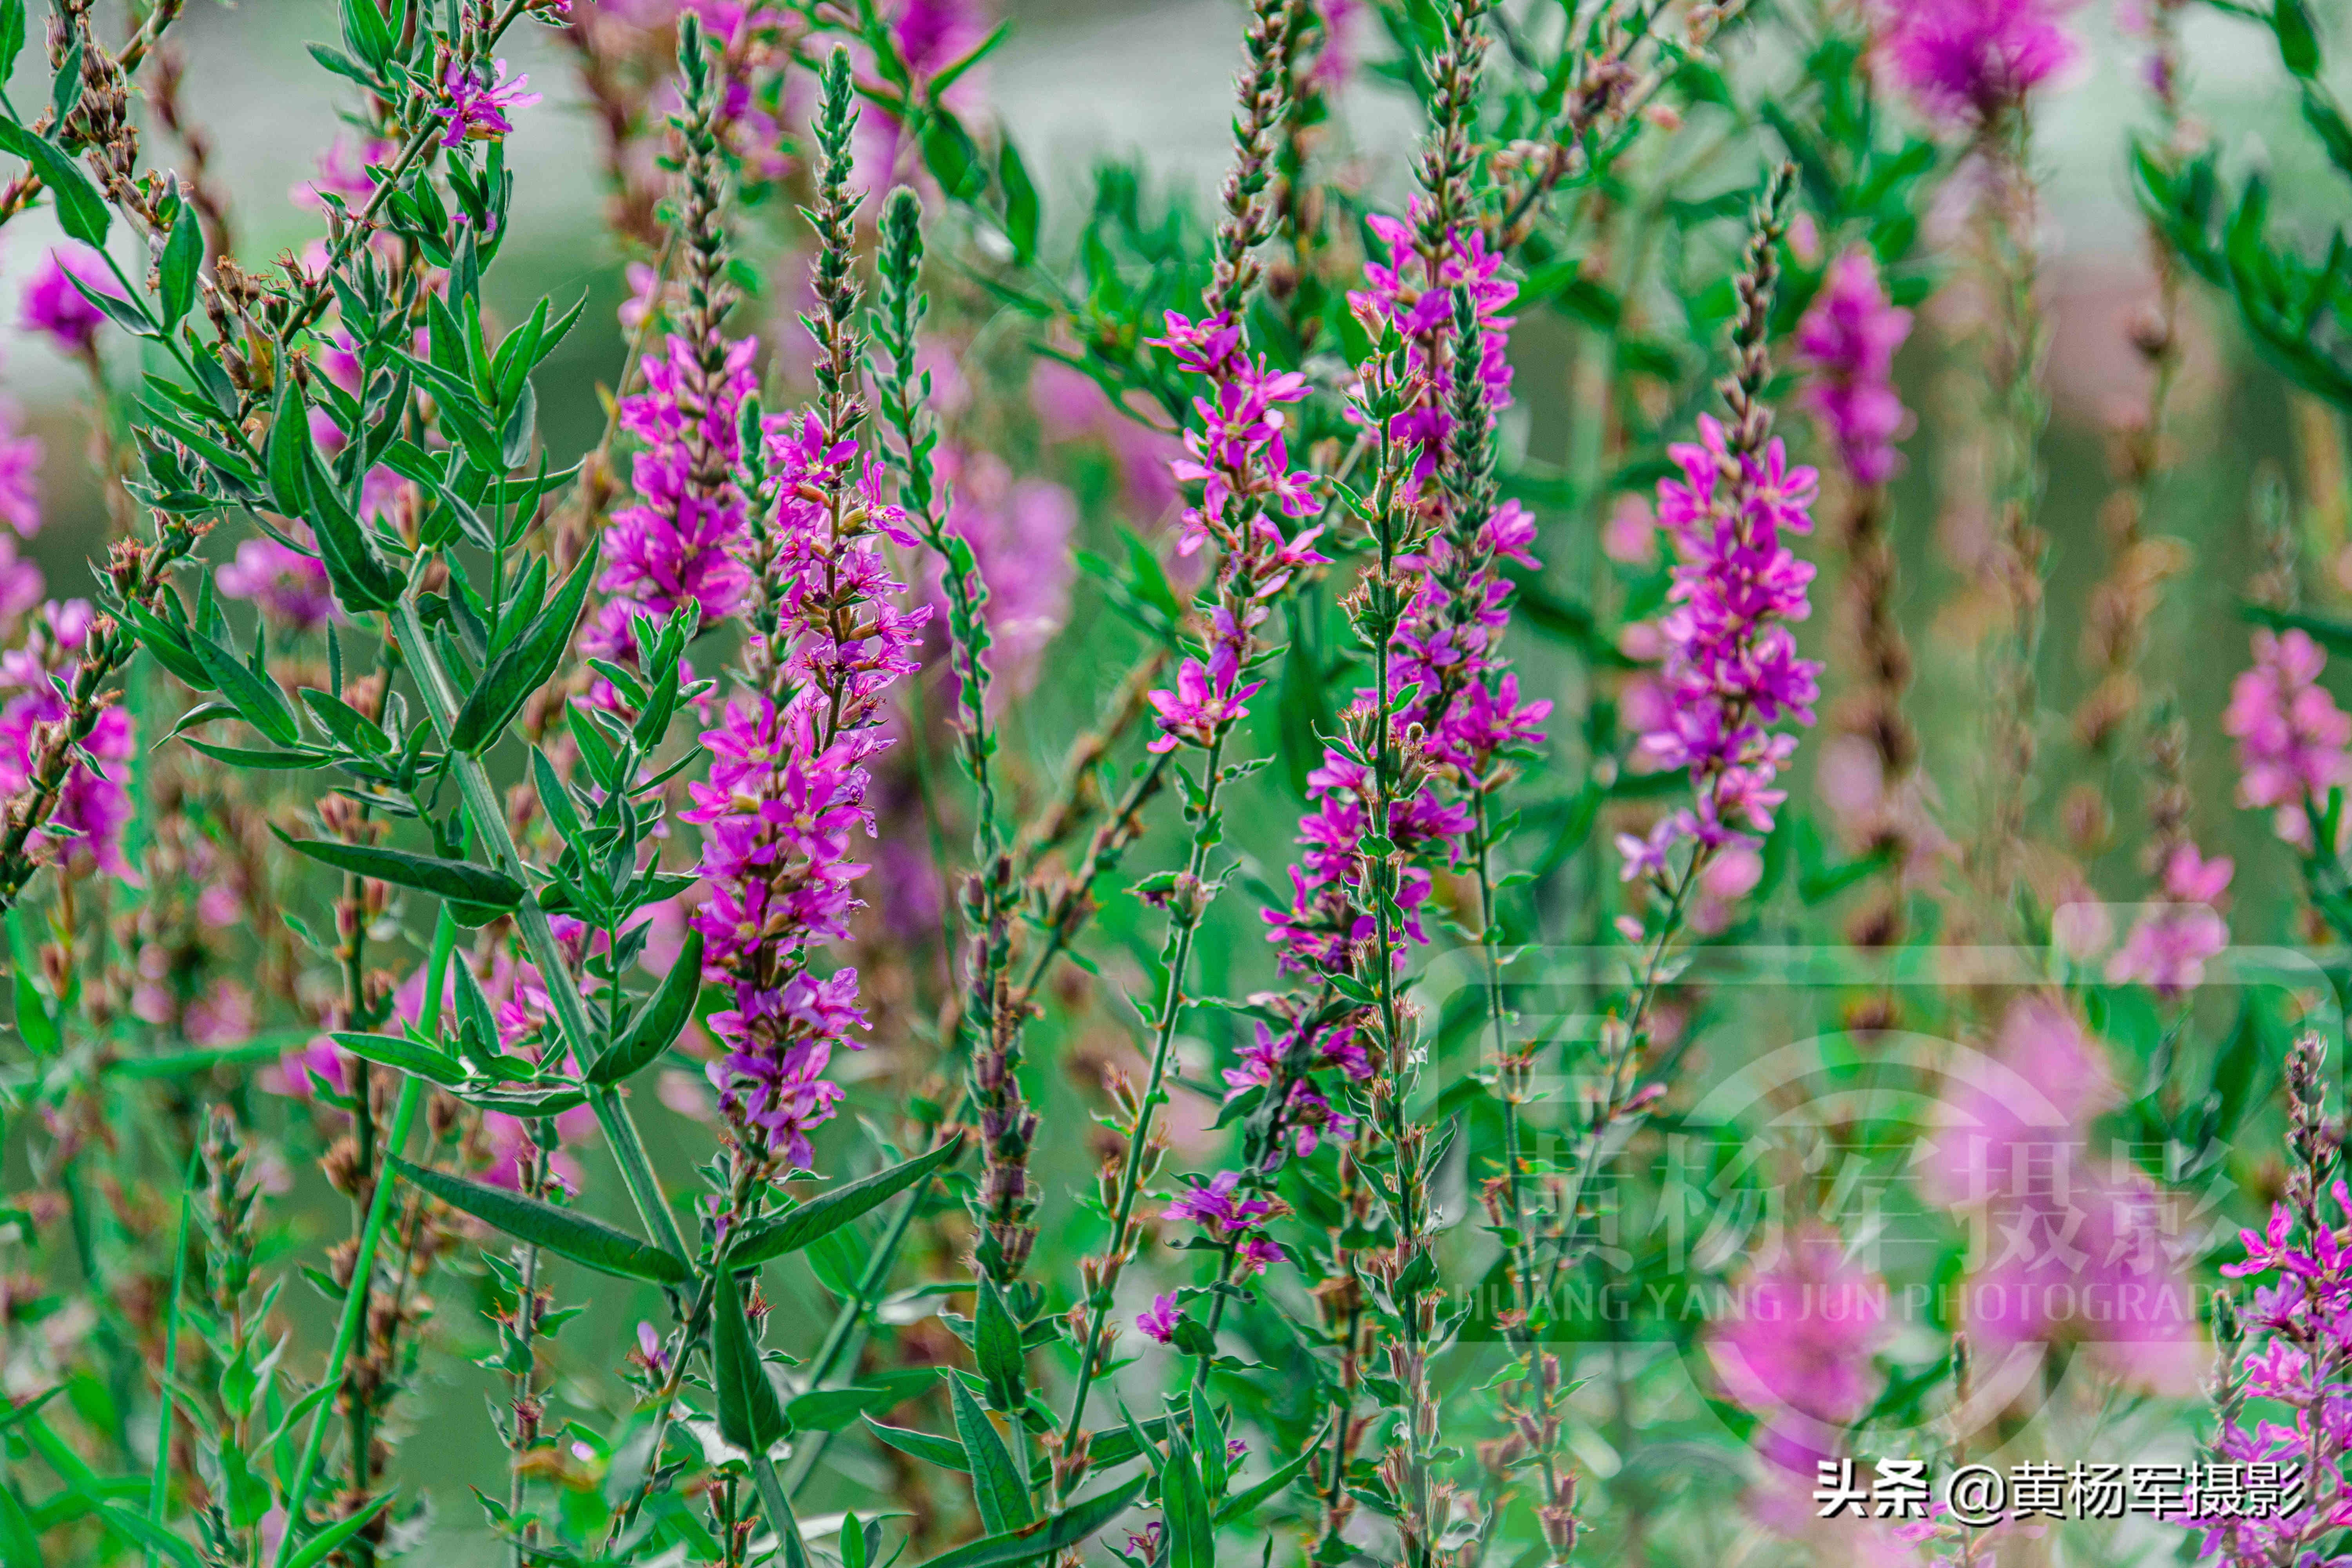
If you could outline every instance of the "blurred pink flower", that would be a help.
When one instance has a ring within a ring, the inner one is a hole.
[[[2022,102],[2027,94],[2074,61],[2079,47],[2061,20],[2075,0],[1885,0],[1880,8],[1880,41],[1898,79],[1923,110],[1937,118],[1958,122],[1990,121]]]
[[[45,451],[38,437],[20,432],[18,410],[12,405],[0,401],[0,521],[20,537],[29,537],[38,532],[43,521],[37,479]]]
[[[2237,676],[2222,721],[2223,731],[2237,740],[2241,778],[2238,799],[2245,807],[2273,807],[2277,836],[2296,847],[2310,849],[2313,837],[2305,803],[2326,805],[2330,790],[2352,778],[2345,749],[2352,738],[2352,721],[2317,680],[2326,663],[2326,655],[2304,630],[2290,629],[2281,634],[2263,629],[2253,633],[2254,666]]]
[[[100,259],[85,247],[52,248],[21,296],[20,322],[26,329],[46,336],[62,352],[78,355],[91,353],[99,328],[106,321],[105,312],[77,287],[76,279],[94,291],[120,299],[121,291]]]
[[[239,541],[233,561],[221,564],[215,574],[216,588],[224,597],[253,602],[278,628],[299,632],[310,631],[339,615],[322,561],[303,554],[273,538],[262,536]],[[288,520],[288,532],[298,540],[308,534],[308,526],[298,520]]]

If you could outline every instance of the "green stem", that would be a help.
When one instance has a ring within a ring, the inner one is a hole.
[[[591,1101],[636,1208],[656,1242],[683,1262],[691,1257],[656,1178],[638,1131],[614,1089],[592,1090]],[[563,959],[544,910],[528,895],[516,912],[516,921],[533,962],[541,973],[559,1027],[567,1040],[591,1048],[600,1038],[576,982]],[[528,884],[529,870],[510,833],[488,774],[477,759],[453,751],[449,766],[457,777],[468,813],[500,868]],[[412,596],[403,596],[393,613],[437,731],[446,743],[460,703],[419,618]]]
[[[171,1301],[167,1315],[163,1368],[161,1380],[155,1462],[150,1491],[149,1517],[159,1525],[164,1521],[167,1507],[173,1420],[175,1406],[176,1350],[194,1194],[201,1157],[201,1146],[192,1152],[184,1186],[183,1202],[175,1247]],[[148,1568],[153,1568],[158,1552],[151,1545],[146,1557]]]
[[[1113,1220],[1104,1283],[1089,1313],[1087,1330],[1079,1342],[1081,1363],[1061,1446],[1069,1452],[1081,1428],[1098,1357],[1096,1347],[1111,1309],[1111,1294],[1120,1266],[1150,1143],[1150,1125],[1161,1100],[1177,1025],[1183,1008],[1183,983],[1195,938],[1206,909],[1188,910],[1180,902],[1173,912],[1176,919],[1148,1080],[1138,1106],[1137,1123],[1129,1138]],[[1207,750],[1201,810],[1188,860],[1188,889],[1200,887],[1215,838],[1213,831],[1225,730],[1219,730]],[[1204,892],[1186,892],[1179,896],[1206,899]]]
[[[388,1211],[393,1182],[380,1179],[373,1194],[324,1382],[330,1388],[341,1383],[348,1357],[361,1328],[375,1253]],[[296,1544],[332,1403],[331,1398],[316,1411],[285,1504],[287,1523],[275,1561],[277,1568],[284,1568]],[[411,1076],[404,1081],[386,1148],[395,1153],[404,1147],[421,1097],[420,1080]]]
[[[763,1454],[753,1457],[751,1466],[760,1496],[786,1568],[811,1568],[806,1549],[790,1503],[770,1458]]]

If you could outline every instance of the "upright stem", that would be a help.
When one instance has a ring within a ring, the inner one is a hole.
[[[1065,1452],[1077,1441],[1098,1360],[1098,1344],[1110,1310],[1113,1293],[1124,1263],[1129,1226],[1149,1149],[1151,1122],[1161,1101],[1175,1032],[1183,1006],[1183,984],[1197,931],[1205,913],[1206,891],[1198,892],[1212,852],[1223,747],[1231,728],[1221,728],[1206,751],[1205,773],[1198,824],[1188,858],[1186,880],[1181,882],[1173,903],[1167,965],[1147,1083],[1138,1103],[1137,1123],[1129,1141],[1116,1200],[1104,1280],[1090,1307],[1087,1331],[1080,1342],[1081,1363],[1061,1442]]]
[[[615,1088],[592,1089],[589,1100],[634,1202],[655,1241],[683,1262],[692,1258],[655,1176],[641,1138]],[[565,963],[545,912],[527,895],[516,913],[517,924],[545,986],[551,1009],[566,1041],[592,1047],[600,1039],[577,984]],[[477,759],[453,752],[451,765],[458,779],[468,814],[499,868],[529,885],[530,870],[516,846],[490,781]],[[433,721],[445,744],[459,706],[448,677],[422,625],[412,595],[404,595],[394,611],[399,636],[417,675]]]

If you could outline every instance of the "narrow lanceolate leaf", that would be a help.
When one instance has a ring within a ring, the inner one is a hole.
[[[675,1286],[688,1283],[692,1274],[685,1261],[603,1222],[514,1193],[394,1159],[394,1166],[404,1177],[427,1193],[513,1237],[609,1275]]]
[[[586,1074],[587,1081],[601,1087],[621,1083],[656,1060],[677,1037],[693,1011],[700,989],[703,942],[701,932],[690,931],[670,972],[614,1047],[598,1058]]]
[[[252,668],[234,653],[213,639],[191,629],[188,635],[191,647],[213,684],[247,723],[282,747],[298,744],[301,735],[295,711],[273,679]]]
[[[1025,1366],[1022,1334],[993,1279],[981,1279],[975,1315],[975,1357],[979,1371],[988,1384],[992,1405],[1007,1411],[1018,1410],[1023,1403],[1025,1386]]]
[[[467,1081],[470,1076],[457,1058],[432,1047],[400,1037],[336,1031],[331,1037],[339,1047],[368,1060],[422,1078],[444,1087],[454,1088]]]
[[[958,1152],[961,1140],[950,1141],[902,1163],[840,1186],[788,1212],[761,1220],[740,1230],[730,1250],[730,1263],[739,1268],[753,1266],[804,1247],[856,1218],[930,1173]]]
[[[448,860],[399,850],[327,840],[299,839],[273,828],[283,842],[303,855],[340,869],[457,901],[497,910],[511,910],[520,905],[525,890],[520,884],[502,872],[469,862]]]
[[[478,752],[499,738],[529,697],[551,678],[568,648],[598,564],[598,549],[593,544],[585,557],[576,565],[552,600],[522,635],[498,652],[459,711],[449,736],[452,749],[469,753]]]
[[[69,237],[93,247],[102,247],[112,215],[104,195],[78,161],[56,144],[0,116],[0,149],[26,158],[55,197],[59,224]]]
[[[877,1421],[869,1415],[865,1417],[866,1427],[885,1445],[937,1468],[970,1471],[971,1462],[958,1440],[917,1430],[898,1427]]]
[[[321,1530],[302,1544],[287,1563],[284,1568],[314,1568],[369,1524],[393,1501],[394,1494],[386,1493],[361,1510],[339,1520]]]
[[[102,1500],[97,1505],[100,1515],[110,1529],[152,1552],[160,1553],[184,1568],[205,1568],[194,1548],[162,1523],[121,1504]]]
[[[192,206],[184,202],[173,224],[160,263],[159,275],[163,324],[167,330],[177,325],[193,305],[204,248],[200,220]]]
[[[984,1537],[929,1560],[922,1568],[1000,1568],[1028,1563],[1083,1543],[1126,1509],[1143,1486],[1145,1478],[1139,1476],[1122,1485],[1077,1502],[1063,1511],[1020,1530]]]
[[[1215,1568],[1214,1529],[1202,1477],[1189,1447],[1179,1440],[1161,1473],[1163,1519],[1168,1531],[1170,1568]]]
[[[344,609],[354,615],[388,608],[397,602],[405,582],[401,573],[389,563],[365,524],[352,509],[311,447],[306,422],[288,437],[299,449],[310,501],[308,515],[334,595]]]
[[[717,1271],[713,1324],[715,1376],[720,1433],[727,1442],[755,1455],[763,1455],[790,1433],[790,1424],[767,1373],[751,1332],[741,1295],[731,1268],[723,1267]]]
[[[959,1380],[949,1379],[955,1422],[962,1448],[971,1462],[973,1491],[984,1531],[993,1536],[1029,1526],[1034,1519],[1027,1489],[993,1425]]]
[[[1322,1434],[1319,1430],[1317,1436],[1305,1445],[1297,1455],[1270,1476],[1227,1500],[1216,1509],[1215,1519],[1220,1523],[1252,1519],[1258,1509],[1286,1490],[1323,1454]]]

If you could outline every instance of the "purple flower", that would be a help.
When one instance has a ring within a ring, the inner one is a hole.
[[[1679,444],[1669,449],[1683,476],[1659,483],[1658,520],[1678,548],[1668,608],[1654,626],[1664,657],[1659,678],[1665,703],[1656,726],[1639,736],[1639,753],[1659,766],[1687,770],[1696,798],[1625,857],[1626,879],[1658,871],[1674,842],[1693,838],[1709,852],[1768,833],[1784,792],[1772,786],[1797,740],[1769,728],[1782,718],[1811,725],[1819,665],[1799,658],[1786,623],[1806,617],[1812,569],[1782,543],[1782,534],[1809,532],[1816,478],[1812,468],[1789,467],[1777,437],[1759,453],[1734,454],[1717,420],[1702,415],[1699,445]]]
[[[882,541],[917,544],[902,510],[883,501],[878,470],[848,442],[828,446],[814,414],[771,420],[763,437],[776,481],[774,512],[763,524],[761,577],[774,606],[782,657],[755,640],[752,665],[772,670],[775,685],[729,702],[721,723],[701,737],[713,756],[709,780],[688,784],[692,804],[679,817],[704,829],[700,871],[710,891],[693,921],[705,938],[705,973],[733,986],[734,1005],[709,1021],[728,1051],[710,1069],[724,1115],[762,1146],[804,1166],[812,1156],[807,1132],[831,1117],[843,1091],[824,1076],[835,1048],[859,1048],[865,1022],[854,968],[818,977],[810,966],[819,946],[845,937],[864,864],[849,858],[849,829],[866,821],[867,760],[892,743],[884,702],[890,685],[919,668],[921,637],[931,610],[899,608],[906,587],[891,576]]]
[[[1315,475],[1292,468],[1284,437],[1285,406],[1308,395],[1304,376],[1276,372],[1245,353],[1241,328],[1223,313],[1196,321],[1170,310],[1164,337],[1147,341],[1170,350],[1182,367],[1210,379],[1210,395],[1193,399],[1200,426],[1185,433],[1185,454],[1170,464],[1176,479],[1202,486],[1202,500],[1184,513],[1178,552],[1188,556],[1210,541],[1219,547],[1220,600],[1205,663],[1189,658],[1180,666],[1177,688],[1150,692],[1160,732],[1150,748],[1162,753],[1186,742],[1206,748],[1247,712],[1244,702],[1263,683],[1239,684],[1267,603],[1297,569],[1328,561],[1312,547],[1319,527],[1286,535],[1283,520],[1303,520],[1319,510]]]
[[[2186,1392],[2200,1371],[2196,1298],[2179,1270],[2157,1192],[2126,1161],[2116,1161],[2092,1123],[2119,1100],[2104,1048],[2056,999],[2029,995],[2010,1006],[1991,1051],[1952,1078],[1917,1166],[1920,1187],[1928,1201],[1967,1213],[1980,1243],[1969,1261],[1966,1326],[1979,1347],[1996,1355],[2020,1344],[2078,1342],[2112,1374],[2161,1392]]]
[[[455,148],[467,140],[495,140],[512,133],[514,128],[507,111],[540,103],[541,95],[527,91],[528,75],[508,78],[506,62],[461,61],[453,58],[445,67],[442,79],[443,103],[430,111],[447,124],[440,145]]]
[[[1136,1326],[1145,1336],[1165,1345],[1171,1342],[1178,1325],[1183,1316],[1173,1293],[1163,1293],[1156,1296],[1150,1308],[1137,1316]]]
[[[43,520],[37,485],[38,471],[45,453],[40,439],[17,428],[18,412],[12,404],[0,403],[0,521],[19,537],[31,537],[39,531]]]
[[[391,142],[372,137],[354,142],[340,134],[316,158],[317,178],[297,184],[289,195],[297,206],[324,211],[326,195],[337,196],[348,205],[362,205],[373,193],[375,182],[367,166],[389,164],[396,150]]]
[[[599,590],[628,598],[629,606],[608,611],[594,651],[628,653],[627,616],[644,612],[658,621],[680,603],[694,602],[706,627],[734,616],[750,582],[738,552],[745,528],[744,500],[729,477],[740,456],[737,410],[758,385],[751,362],[757,344],[750,338],[727,344],[719,375],[706,380],[697,345],[672,334],[659,353],[648,353],[642,363],[645,389],[621,403],[620,426],[643,444],[632,459],[632,482],[638,500],[614,514]]]
[[[1810,1476],[1816,1459],[1839,1452],[1845,1428],[1866,1409],[1883,1379],[1872,1358],[1889,1337],[1886,1281],[1846,1257],[1842,1239],[1832,1231],[1803,1225],[1772,1241],[1766,1259],[1727,1298],[1727,1310],[1707,1334],[1707,1354],[1730,1397],[1762,1418],[1755,1441],[1767,1460],[1793,1472]]]
[[[1989,121],[2021,103],[2030,91],[2072,63],[2078,47],[2061,21],[2073,0],[1887,0],[1881,7],[1880,42],[1898,80],[1926,112],[1949,121]]]
[[[1507,338],[1514,319],[1501,314],[1517,297],[1517,285],[1500,277],[1502,255],[1487,250],[1484,231],[1475,226],[1451,235],[1432,279],[1416,242],[1427,203],[1418,196],[1410,205],[1405,221],[1374,213],[1365,222],[1388,250],[1387,261],[1369,260],[1364,268],[1369,288],[1349,293],[1350,309],[1375,340],[1392,324],[1407,341],[1408,372],[1419,390],[1414,406],[1394,417],[1391,432],[1401,442],[1424,442],[1416,477],[1425,481],[1434,471],[1442,443],[1451,426],[1444,374],[1437,363],[1436,348],[1450,340],[1454,294],[1469,291],[1478,323],[1477,362],[1490,412],[1509,406],[1512,373],[1507,358]]]
[[[1208,666],[1190,658],[1180,664],[1176,690],[1156,689],[1147,695],[1157,711],[1160,734],[1147,746],[1153,753],[1165,753],[1184,742],[1205,748],[1225,729],[1247,715],[1246,700],[1262,689],[1264,681],[1237,686],[1237,659],[1219,659]],[[1220,643],[1219,653],[1230,652],[1230,645]]]
[[[2352,1251],[2339,1238],[2352,1214],[2352,1194],[2340,1179],[2308,1194],[2310,1230],[2288,1203],[2276,1204],[2263,1232],[2242,1231],[2246,1258],[2220,1268],[2224,1277],[2269,1278],[2241,1310],[2252,1338],[2236,1368],[2247,1402],[2226,1412],[2213,1448],[2224,1463],[2274,1465],[2290,1477],[2314,1470],[2321,1478],[2315,1495],[2290,1494],[2295,1505],[2264,1517],[2212,1517],[2176,1521],[2204,1533],[2198,1558],[2235,1563],[2320,1563],[2320,1555],[2298,1550],[2343,1528],[2348,1511],[2340,1481],[2332,1480],[2339,1458],[2352,1443],[2352,1415],[2340,1373],[2352,1331]],[[2329,1372],[2324,1389],[2314,1373],[2314,1351]]]
[[[1284,1251],[1263,1233],[1263,1224],[1289,1211],[1279,1200],[1259,1194],[1239,1195],[1241,1174],[1225,1170],[1207,1183],[1192,1187],[1169,1205],[1162,1217],[1190,1220],[1201,1226],[1210,1239],[1233,1247],[1235,1263],[1234,1279],[1247,1279],[1284,1258]]]
[[[2110,962],[2107,973],[2111,984],[2141,983],[2167,1000],[2202,983],[2204,963],[2228,946],[2230,931],[2217,910],[2235,870],[2229,858],[2205,858],[2192,843],[2176,844],[2163,868],[2161,889],[2165,900],[2143,915]]]
[[[2263,629],[2253,634],[2254,666],[2237,676],[2222,721],[2223,731],[2237,740],[2241,777],[2238,796],[2242,806],[2274,809],[2274,826],[2280,838],[2306,850],[2314,845],[2306,802],[2325,805],[2331,790],[2347,781],[2347,743],[2352,741],[2352,721],[2318,681],[2326,656],[2305,631],[2291,629],[2280,634]]]
[[[1328,94],[1341,89],[1353,78],[1357,68],[1357,32],[1366,8],[1363,0],[1313,0],[1313,9],[1321,30],[1318,41],[1310,77],[1317,88]]]
[[[1894,444],[1908,432],[1913,421],[1890,382],[1894,357],[1909,332],[1913,314],[1891,304],[1869,251],[1854,249],[1841,256],[1831,266],[1819,293],[1796,331],[1796,349],[1810,377],[1798,401],[1810,411],[1856,484],[1867,487],[1884,483],[1900,471],[1902,458]]]
[[[108,297],[120,298],[120,290],[101,260],[86,247],[75,247],[50,249],[40,268],[26,286],[21,298],[20,322],[25,329],[46,335],[61,352],[82,356],[93,352],[97,331],[106,320],[103,310],[88,298],[75,281]]]
[[[234,559],[218,568],[215,578],[218,592],[226,597],[254,602],[270,621],[281,627],[298,632],[313,630],[339,614],[321,560],[303,554],[275,539],[264,536],[240,541]],[[289,521],[291,533],[298,538],[309,531],[298,520]]]

